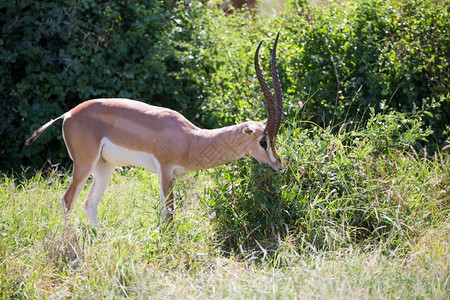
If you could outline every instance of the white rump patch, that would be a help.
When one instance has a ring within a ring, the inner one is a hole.
[[[65,113],[64,116],[64,120],[71,117],[72,116],[71,111],[69,111]]]
[[[69,148],[67,146],[66,138],[64,132],[64,125],[62,128],[62,136],[64,141],[70,158],[73,160],[72,154],[70,152]],[[65,120],[71,117],[72,115],[70,111],[66,112],[63,116],[63,120]]]

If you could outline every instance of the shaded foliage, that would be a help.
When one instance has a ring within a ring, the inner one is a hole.
[[[308,110],[314,114],[311,120],[318,124],[337,124],[349,119],[358,120],[364,117],[368,107],[374,107],[379,113],[383,108],[380,103],[388,104],[389,109],[404,112],[414,112],[426,106],[430,109],[424,112],[424,126],[430,126],[434,131],[430,144],[442,143],[448,138],[450,119],[450,80],[448,75],[450,71],[450,23],[449,19],[450,1],[420,1],[416,0],[400,1],[367,0],[369,1],[350,1],[343,5],[331,4],[314,10],[303,2],[291,2],[284,19],[280,20],[286,31],[285,38],[288,50],[285,63],[288,69],[286,77],[288,93],[300,100],[308,99]]]
[[[44,123],[88,99],[104,97],[122,97],[138,99],[145,102],[174,108],[189,115],[198,109],[195,101],[199,95],[197,85],[186,72],[194,63],[183,55],[185,51],[182,41],[190,39],[190,26],[180,27],[176,15],[182,13],[182,6],[176,7],[174,1],[87,1],[50,2],[34,1],[20,1],[2,2],[0,9],[1,34],[0,45],[1,78],[0,97],[1,170],[5,171],[22,166],[40,167],[50,157],[56,162],[68,159],[58,126],[49,129],[50,134],[43,135],[33,147],[23,148],[23,140],[34,130]]]

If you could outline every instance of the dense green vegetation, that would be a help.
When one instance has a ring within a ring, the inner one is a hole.
[[[334,126],[345,121],[366,120],[369,106],[379,112],[387,104],[389,109],[404,112],[422,111],[423,126],[432,128],[433,133],[424,144],[434,151],[447,140],[450,111],[449,78],[450,39],[449,34],[449,1],[426,0],[388,1],[371,0],[328,4],[316,7],[303,0],[289,2],[284,12],[272,19],[237,15],[225,17],[221,11],[211,9],[206,2],[136,1],[66,1],[47,3],[37,1],[3,2],[0,8],[1,35],[0,40],[0,108],[1,159],[0,166],[1,171],[20,170],[21,166],[40,168],[48,158],[67,167],[68,159],[59,129],[53,127],[30,148],[23,148],[23,141],[39,126],[85,100],[97,97],[126,97],[173,108],[183,113],[196,124],[210,128],[246,119],[261,119],[265,117],[265,110],[255,76],[252,62],[256,45],[261,40],[266,40],[265,47],[270,44],[276,32],[280,31],[279,64],[288,117],[294,119],[299,100],[305,105],[304,114],[321,127]],[[268,46],[263,51],[268,54]]]
[[[446,221],[446,213],[438,217],[437,212],[448,212],[449,169],[446,165],[448,155],[438,153],[430,160],[420,157],[410,145],[430,133],[421,131],[419,119],[400,113],[372,114],[364,128],[347,123],[347,128],[341,127],[336,135],[319,127],[303,131],[297,123],[285,124],[285,132],[280,155],[287,157],[287,169],[278,173],[271,173],[245,161],[236,163],[234,168],[227,169],[223,174],[217,175],[221,184],[212,188],[210,192],[212,199],[206,203],[218,218],[212,223],[223,238],[227,251],[237,251],[249,248],[257,251],[261,245],[276,252],[281,242],[294,236],[298,243],[309,245],[312,249],[333,250],[343,247],[381,244],[387,249],[400,249],[421,230],[416,227],[418,218],[426,227]]]
[[[303,1],[292,1],[275,17],[265,19],[236,14],[229,17],[201,2],[147,1],[65,1],[49,3],[35,1],[5,2],[0,3],[0,103],[1,163],[0,196],[0,298],[240,298],[337,298],[366,299],[406,298],[447,299],[449,290],[450,145],[448,141],[450,108],[449,85],[449,1],[416,0],[396,1],[345,1],[340,5],[332,1],[319,6]],[[75,205],[69,226],[62,221],[60,199],[70,179],[69,164],[57,125],[41,136],[32,147],[23,148],[23,141],[35,128],[82,101],[95,97],[128,97],[177,109],[199,126],[216,127],[244,120],[265,118],[265,109],[252,64],[256,44],[264,39],[261,61],[264,71],[268,71],[268,52],[276,31],[282,33],[277,55],[285,100],[286,112],[276,148],[288,167],[278,173],[247,158],[215,169],[193,173],[176,183],[176,208],[173,225],[161,224],[158,214],[159,192],[157,177],[135,167],[117,169],[99,207],[100,233],[88,225],[81,204],[87,193],[87,186]],[[49,158],[55,164],[37,171]]]
[[[18,170],[22,166],[41,167],[48,158],[59,162],[68,160],[59,129],[53,128],[32,148],[23,148],[24,139],[37,127],[86,100],[99,97],[123,97],[137,99],[157,105],[172,107],[192,116],[191,110],[198,111],[196,101],[201,93],[197,84],[187,70],[193,71],[194,65],[191,60],[187,60],[180,53],[189,51],[183,47],[183,41],[190,38],[190,30],[187,26],[183,32],[177,32],[175,18],[178,13],[174,1],[87,1],[46,2],[38,1],[16,1],[2,2],[1,15],[2,36],[0,42],[0,57],[2,64],[0,71],[1,85],[0,89],[1,147],[1,167],[2,171]]]
[[[4,297],[40,298],[45,296],[86,298],[148,297],[155,298],[284,298],[288,295],[293,298],[419,298],[446,299],[449,290],[448,237],[450,156],[442,152],[427,158],[406,147],[397,147],[423,135],[413,118],[395,114],[373,115],[367,127],[342,129],[338,135],[320,129],[302,130],[302,123],[287,123],[280,138],[279,152],[288,159],[288,168],[277,173],[246,159],[212,170],[191,174],[176,185],[177,208],[172,227],[161,224],[157,217],[159,193],[157,178],[144,170],[132,168],[116,172],[99,206],[100,235],[89,226],[80,203],[87,193],[87,187],[75,206],[70,225],[65,226],[61,216],[60,198],[70,177],[56,170],[25,180],[3,177],[0,184],[0,294]],[[400,123],[410,129],[413,136],[396,135]]]

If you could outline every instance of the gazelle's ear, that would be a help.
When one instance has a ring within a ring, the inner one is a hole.
[[[254,128],[249,127],[245,127],[243,131],[243,133],[250,136],[250,135],[254,135],[255,133],[256,132]]]

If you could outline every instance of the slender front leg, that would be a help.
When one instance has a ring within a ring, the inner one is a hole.
[[[161,205],[164,216],[165,221],[172,221],[174,212],[175,207],[174,209],[173,189],[175,182],[174,176],[173,175],[173,171],[170,169],[166,169],[162,168],[159,175],[160,179],[160,197]]]

